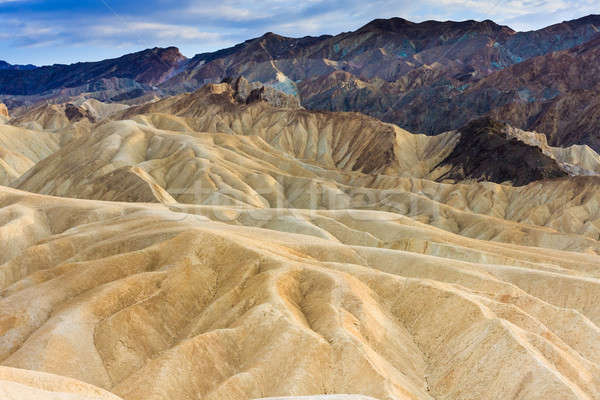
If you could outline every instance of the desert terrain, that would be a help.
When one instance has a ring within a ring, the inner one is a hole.
[[[0,400],[549,400],[600,400],[600,164],[596,90],[600,16],[591,16],[523,33],[489,21],[413,23],[402,19],[376,20],[353,32],[295,39],[269,33],[227,49],[186,58],[175,48],[155,48],[104,61],[40,67],[0,63],[0,124]]]

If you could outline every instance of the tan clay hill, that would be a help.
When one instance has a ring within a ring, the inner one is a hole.
[[[85,383],[72,379],[50,374],[4,367],[0,367],[0,392],[3,400],[122,400],[122,399],[106,391]],[[376,400],[372,398],[359,395],[317,395],[315,396],[306,396],[270,398],[267,400]]]
[[[38,162],[56,152],[59,148],[59,136],[49,132],[33,131],[6,125],[0,124],[0,185],[8,185],[14,180],[18,178]]]
[[[106,391],[85,383],[76,380],[55,375],[5,367],[0,367],[0,395],[3,400],[121,400],[120,398]]]
[[[71,103],[58,105],[41,105],[11,119],[6,112],[6,118],[2,119],[2,107],[0,103],[0,185],[8,185],[21,176],[38,162],[58,151],[60,147],[81,136],[88,136],[94,123],[102,121],[114,113],[122,111],[129,107],[121,104],[106,104],[93,99],[81,99],[75,102],[77,105]]]
[[[586,148],[554,149],[538,135],[485,121],[434,137],[419,136],[359,114],[310,112],[297,107],[275,108],[262,97],[242,99],[231,84],[209,85],[200,91],[68,123],[66,104],[33,110],[0,129],[6,139],[0,146],[37,163],[0,191],[0,393],[9,399],[240,400],[288,396],[359,394],[381,400],[484,399],[600,399],[600,177],[583,175],[597,173],[597,154]],[[492,139],[503,149],[532,155],[543,166],[537,173],[558,175],[516,186],[530,167],[484,168],[486,177],[468,170],[473,165],[453,156],[465,138]],[[55,145],[37,159],[23,150],[41,144],[46,137]],[[331,400],[365,400],[359,395],[326,399]],[[462,169],[462,176],[451,180],[443,177]],[[93,114],[82,102],[71,106]],[[477,181],[509,177],[500,183]]]
[[[0,118],[1,118],[6,121],[7,120],[10,118],[9,115],[8,110],[5,104],[1,103],[0,104]]]

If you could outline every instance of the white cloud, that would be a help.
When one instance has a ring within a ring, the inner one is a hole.
[[[166,24],[154,22],[133,22],[123,24],[124,23],[94,25],[89,28],[91,32],[91,36],[98,39],[103,38],[118,38],[124,36],[131,37],[144,35],[147,39],[154,38],[177,40],[219,40],[220,34],[208,32],[203,32],[194,27],[182,25]]]
[[[242,21],[253,18],[263,18],[269,16],[266,13],[253,11],[249,9],[226,4],[214,7],[208,7],[204,4],[192,4],[187,8],[186,12],[200,17],[223,18],[235,21]]]

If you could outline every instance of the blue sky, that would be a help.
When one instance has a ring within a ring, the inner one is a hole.
[[[518,30],[530,30],[593,13],[600,14],[600,2],[596,0],[344,0],[249,0],[242,1],[222,0],[185,0],[179,1],[159,0],[0,0],[0,58],[14,64],[33,63],[39,65],[100,60],[155,46],[177,46],[187,56],[223,48],[260,35],[268,31],[295,37],[325,33],[332,34],[356,29],[375,18],[402,17],[416,22],[430,19],[443,20],[490,19]]]

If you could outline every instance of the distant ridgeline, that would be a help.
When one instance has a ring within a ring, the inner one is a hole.
[[[241,77],[296,97],[306,109],[333,111],[358,111],[415,132],[434,134],[460,128],[475,118],[489,116],[522,129],[544,132],[552,146],[586,144],[598,151],[600,147],[600,134],[596,128],[600,122],[600,102],[595,94],[599,88],[600,16],[591,15],[529,32],[518,32],[490,21],[439,22],[433,21],[414,23],[401,18],[377,19],[355,31],[332,36],[288,38],[270,32],[227,49],[186,58],[175,48],[154,48],[105,61],[40,67],[0,64],[0,99],[10,108],[35,104],[42,100],[61,103],[81,95],[104,101],[137,104],[156,98],[195,90],[208,83],[218,83],[224,79]]]

